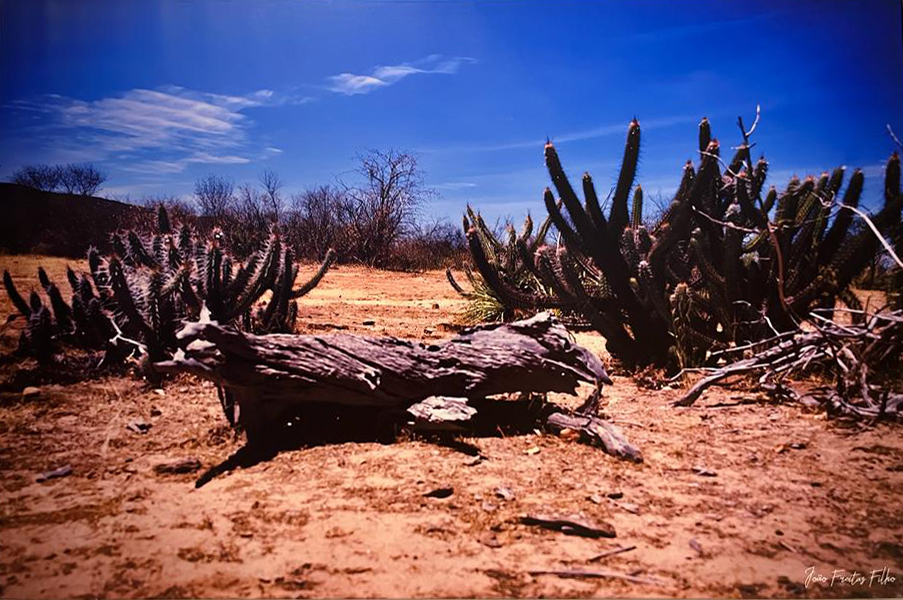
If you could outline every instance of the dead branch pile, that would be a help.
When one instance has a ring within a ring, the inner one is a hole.
[[[827,309],[817,309],[811,314],[812,331],[788,332],[757,343],[722,351],[723,356],[732,358],[744,352],[746,357],[712,370],[676,402],[674,406],[690,406],[711,386],[735,376],[757,374],[759,387],[771,395],[822,406],[833,414],[862,418],[903,418],[903,394],[900,387],[902,371],[900,361],[903,354],[903,311],[883,312],[871,314],[857,310],[846,310],[852,317],[853,324],[841,324],[824,316],[834,311]],[[822,386],[801,394],[783,381],[790,375],[817,370],[833,379],[833,386]]]

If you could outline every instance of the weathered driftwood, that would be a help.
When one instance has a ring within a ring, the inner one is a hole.
[[[277,334],[259,336],[246,334],[205,319],[186,326],[178,335],[183,346],[172,360],[155,364],[158,369],[170,372],[190,372],[220,384],[228,405],[235,404],[234,419],[244,427],[250,444],[265,437],[270,425],[299,405],[341,405],[403,411],[413,406],[412,415],[422,421],[468,422],[474,413],[468,403],[503,393],[562,392],[574,394],[581,383],[593,384],[596,390],[577,416],[562,409],[541,411],[540,420],[554,430],[569,428],[581,431],[588,440],[598,442],[607,452],[640,461],[639,452],[610,424],[592,416],[602,383],[611,383],[601,362],[592,352],[574,343],[566,329],[546,312],[532,318],[514,323],[488,325],[467,329],[451,340],[431,345],[392,338],[375,338],[344,334],[318,336]]]

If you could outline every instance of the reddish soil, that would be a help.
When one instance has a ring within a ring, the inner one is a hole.
[[[485,460],[408,436],[392,444],[348,443],[296,449],[220,476],[198,490],[193,484],[200,471],[171,475],[157,473],[154,466],[180,458],[196,458],[206,470],[242,446],[225,424],[213,386],[184,376],[156,391],[129,375],[71,384],[43,384],[35,395],[8,388],[17,371],[32,369],[34,364],[6,357],[0,369],[7,390],[0,395],[0,595],[15,598],[123,597],[722,597],[903,597],[903,443],[899,428],[884,424],[847,426],[798,406],[773,404],[748,392],[710,391],[691,409],[671,408],[681,389],[649,390],[618,374],[604,394],[603,410],[645,454],[643,465],[619,461],[591,447],[545,434],[463,440],[480,448]],[[449,337],[463,304],[439,272],[411,275],[340,266],[302,302],[300,330],[314,334],[337,330],[421,339]],[[615,539],[585,539],[518,523],[526,513],[576,514],[614,526]],[[3,256],[0,261],[26,289],[33,284],[35,264],[45,264],[54,279],[64,284],[65,260]],[[615,578],[565,578],[536,571],[597,571],[617,574]],[[37,474],[69,464],[72,474],[38,483]],[[581,332],[579,341],[604,355],[604,339]],[[3,329],[4,353],[15,347],[17,321]],[[150,424],[147,434],[134,433],[126,426],[138,418]],[[831,580],[835,568],[865,576],[861,579]],[[454,488],[449,498],[430,498],[423,494],[440,487]],[[636,548],[592,562],[592,557],[620,547]],[[12,309],[0,293],[0,319]],[[809,567],[828,580],[806,579]],[[887,579],[871,573],[887,567]]]

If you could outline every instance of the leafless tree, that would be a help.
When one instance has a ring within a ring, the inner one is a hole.
[[[385,152],[371,150],[366,154],[358,156],[359,166],[357,170],[364,178],[365,184],[360,187],[343,186],[350,202],[345,204],[343,217],[352,230],[352,240],[357,259],[376,267],[385,266],[390,258],[393,246],[415,225],[418,209],[434,192],[425,186],[414,155],[392,150]]]
[[[245,256],[261,245],[269,234],[278,217],[271,211],[266,195],[248,183],[238,186],[233,204],[231,208],[229,222],[226,233],[229,240],[231,250],[239,256]]]
[[[233,205],[235,186],[233,181],[219,175],[211,174],[196,181],[194,192],[202,216],[210,217],[217,221],[224,219]]]
[[[284,224],[292,244],[300,254],[308,258],[318,260],[322,259],[331,247],[337,252],[339,261],[349,261],[349,245],[346,233],[347,229],[342,217],[348,212],[346,206],[348,199],[342,190],[333,186],[323,185],[293,196],[290,210]]]
[[[271,170],[265,170],[259,174],[258,178],[263,190],[263,195],[268,207],[269,211],[274,215],[274,219],[278,221],[282,212],[282,200],[280,191],[283,186],[282,180],[277,173]]]
[[[59,188],[62,173],[62,169],[58,166],[42,165],[30,165],[19,168],[10,178],[10,182],[44,191],[54,191]]]
[[[101,171],[91,164],[69,164],[61,169],[60,184],[63,190],[69,194],[75,194],[85,196],[93,196],[107,179],[107,174]]]

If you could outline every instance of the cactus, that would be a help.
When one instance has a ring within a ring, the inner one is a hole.
[[[861,171],[854,172],[840,198],[845,174],[843,167],[803,180],[793,177],[781,193],[773,186],[763,195],[769,165],[763,156],[753,166],[748,143],[741,144],[724,173],[719,164],[720,145],[705,118],[699,125],[699,164],[686,163],[681,183],[667,211],[656,224],[642,221],[643,190],[634,184],[641,128],[635,118],[629,125],[623,161],[608,216],[602,212],[591,176],[583,174],[581,202],[564,172],[556,148],[549,142],[545,148],[546,163],[557,196],[548,188],[543,199],[551,221],[561,234],[558,249],[511,238],[507,244],[488,236],[483,222],[469,207],[465,222],[471,253],[482,281],[502,306],[524,312],[550,308],[575,312],[607,338],[609,351],[629,369],[652,365],[674,369],[705,364],[713,349],[761,340],[773,334],[773,328],[790,331],[814,306],[833,307],[835,302],[856,303],[849,285],[880,248],[872,231],[858,224],[848,207],[857,208],[865,179]],[[899,247],[903,232],[901,224],[900,159],[895,153],[888,162],[883,207],[872,219],[879,230]],[[510,260],[512,244],[517,251],[517,260]],[[631,190],[634,204],[628,212]]]
[[[292,332],[297,316],[297,299],[311,291],[321,280],[336,258],[331,249],[317,272],[302,287],[294,288],[299,269],[277,232],[273,231],[264,245],[243,264],[237,263],[221,245],[222,233],[215,230],[209,240],[199,239],[187,223],[174,231],[165,208],[158,209],[158,233],[142,235],[134,231],[116,232],[111,239],[113,252],[104,258],[94,247],[88,251],[89,273],[80,276],[70,269],[66,273],[73,296],[68,304],[41,268],[37,276],[50,302],[46,307],[40,296],[33,292],[28,303],[19,294],[8,272],[4,272],[4,286],[16,310],[28,320],[20,349],[48,361],[61,342],[96,349],[118,347],[127,342],[136,342],[138,352],[152,362],[162,360],[176,349],[176,333],[184,320],[197,320],[203,307],[209,309],[211,319],[224,324],[232,324],[257,333]],[[258,306],[266,293],[270,295],[265,304]]]

